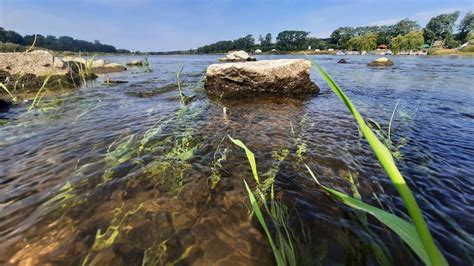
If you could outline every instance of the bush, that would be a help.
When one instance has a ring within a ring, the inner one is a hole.
[[[7,52],[21,52],[26,51],[27,48],[21,45],[12,43],[0,43],[0,52],[4,53]]]
[[[469,45],[465,47],[460,50],[462,52],[474,52],[474,45]]]

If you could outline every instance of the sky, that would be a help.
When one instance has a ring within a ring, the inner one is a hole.
[[[134,0],[0,0],[0,27],[26,34],[39,33],[44,35],[65,36],[91,41],[98,40],[104,43],[131,50],[150,51],[186,50],[221,40],[233,40],[251,33],[257,41],[259,35],[272,34],[274,38],[282,30],[303,30],[311,32],[312,37],[329,37],[332,31],[341,26],[358,26],[392,24],[404,18],[415,19],[423,28],[432,16],[457,10],[461,11],[461,17],[469,11],[474,11],[474,0],[390,0],[386,1],[376,0],[259,0]]]

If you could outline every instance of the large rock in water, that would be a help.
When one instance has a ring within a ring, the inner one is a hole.
[[[26,89],[39,89],[47,76],[51,74],[49,81],[49,88],[53,87],[57,84],[61,83],[62,86],[72,86],[79,81],[78,75],[66,64],[60,59],[53,56],[49,51],[37,50],[36,51],[25,53],[0,53],[0,82],[3,82],[7,87],[11,89],[17,84],[17,89],[25,88]]]
[[[393,62],[387,58],[386,57],[382,57],[375,60],[368,64],[368,66],[382,67],[387,66],[392,66],[393,64]]]
[[[310,80],[310,71],[311,65],[310,61],[301,59],[280,59],[278,60],[264,60],[256,62],[229,63],[219,64],[212,64],[207,69],[205,84],[205,90],[208,95],[227,98],[236,96],[241,97],[249,97],[260,94],[295,95],[310,93],[319,92],[319,87]]]

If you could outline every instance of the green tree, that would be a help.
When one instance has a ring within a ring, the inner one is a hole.
[[[390,44],[390,48],[394,54],[399,54],[397,53],[403,50],[404,50],[405,38],[403,35],[398,35],[398,36],[392,39]]]
[[[467,38],[470,32],[474,32],[474,13],[470,12],[468,12],[461,21],[458,27],[459,33],[459,39],[461,42],[465,42],[468,41],[468,38]]]
[[[346,42],[350,39],[355,36],[355,29],[351,27],[340,27],[331,33],[330,37],[331,43],[335,45],[338,48],[346,48]]]
[[[376,49],[377,45],[377,37],[378,37],[377,33],[367,33],[361,36],[359,36],[353,37],[347,41],[347,48],[350,50],[356,50],[361,52],[364,51],[371,51]]]
[[[420,30],[420,26],[418,25],[416,21],[406,18],[402,20],[393,25],[392,32],[393,36],[403,35],[407,34],[411,32],[419,31]]]
[[[393,34],[393,25],[383,25],[382,27],[381,25],[378,31],[377,45],[384,44],[389,44],[391,40],[392,37],[394,37]]]
[[[260,45],[263,51],[267,51],[272,49],[272,37],[271,33],[267,33],[264,38],[260,35],[259,39],[260,43]]]
[[[233,49],[244,50],[248,51],[252,50],[255,46],[255,41],[252,35],[246,35],[245,37],[239,38],[233,41]]]
[[[304,31],[288,30],[279,33],[276,39],[276,43],[277,49],[285,51],[288,51],[301,50],[305,49],[306,39],[309,34],[309,32]]]
[[[421,48],[424,43],[423,32],[419,31],[413,31],[415,32],[410,32],[404,35],[399,35],[391,40],[390,47],[392,51],[396,54],[401,51],[406,51],[417,50]]]
[[[428,23],[424,31],[424,35],[425,41],[432,44],[435,41],[440,40],[445,41],[453,35],[453,29],[455,22],[459,16],[459,11],[455,11],[455,12],[447,14],[443,14],[433,17]]]

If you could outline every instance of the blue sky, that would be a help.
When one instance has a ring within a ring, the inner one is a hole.
[[[24,34],[38,33],[59,36],[64,35],[91,41],[96,39],[120,48],[145,51],[155,51],[178,50],[193,48],[220,40],[233,39],[252,33],[257,40],[259,34],[271,33],[275,37],[278,32],[291,29],[310,31],[313,37],[328,37],[333,30],[340,26],[354,26],[392,24],[406,17],[417,20],[424,27],[431,17],[443,13],[459,10],[462,16],[468,11],[474,11],[474,0],[390,0],[386,1],[376,0],[281,0],[257,0],[253,1],[245,0],[240,1],[228,0],[107,0],[0,0],[0,26]]]

